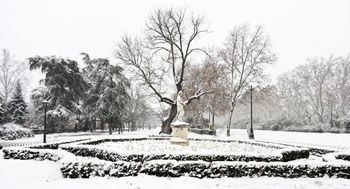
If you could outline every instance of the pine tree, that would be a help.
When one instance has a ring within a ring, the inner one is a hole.
[[[6,114],[5,116],[6,112],[6,108],[4,104],[2,102],[0,105],[0,124],[4,124],[6,121]]]
[[[12,121],[13,121],[18,124],[23,125],[25,116],[28,112],[27,109],[27,105],[23,98],[21,86],[20,82],[18,80],[16,87],[15,91],[14,91],[12,100],[9,102],[8,106],[8,110],[11,116]]]

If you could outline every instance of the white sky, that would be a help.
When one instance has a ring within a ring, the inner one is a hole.
[[[184,7],[206,16],[210,24],[211,33],[202,39],[211,44],[220,44],[231,29],[236,25],[244,23],[257,24],[263,24],[266,32],[270,36],[274,51],[279,59],[275,66],[267,71],[275,78],[279,74],[295,67],[299,64],[304,63],[307,57],[337,55],[345,55],[350,52],[350,1],[331,0],[327,1],[317,0],[313,1],[309,0],[264,0],[251,1],[217,0],[145,0],[141,1],[131,0],[122,1],[110,0],[0,0],[0,48],[7,48],[21,60],[34,55],[57,55],[80,60],[79,52],[87,52],[93,57],[108,57],[112,58],[116,40],[117,42],[122,34],[141,34],[144,28],[144,23],[151,10],[161,7]]]

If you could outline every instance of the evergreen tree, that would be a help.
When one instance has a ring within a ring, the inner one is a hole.
[[[89,89],[84,99],[84,108],[86,112],[90,118],[100,118],[103,122],[107,122],[109,126],[110,135],[112,132],[112,128],[117,128],[121,131],[123,124],[123,117],[125,117],[126,105],[130,97],[127,92],[130,86],[129,82],[123,73],[123,68],[117,65],[111,65],[108,59],[101,58],[91,59],[88,54],[82,53],[84,62],[87,66],[83,69],[83,73],[89,85]]]
[[[16,87],[11,101],[9,102],[8,106],[8,110],[12,120],[13,121],[18,124],[23,125],[24,123],[24,118],[28,113],[27,109],[27,105],[23,98],[21,85],[19,81],[17,81]]]
[[[6,109],[4,104],[2,102],[0,105],[0,124],[4,124],[6,119],[5,117],[6,117],[5,113],[6,115]]]

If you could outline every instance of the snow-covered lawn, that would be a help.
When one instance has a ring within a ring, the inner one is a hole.
[[[169,140],[142,140],[140,141],[134,141],[112,142],[105,142],[98,145],[101,146],[110,148],[115,149],[121,152],[128,152],[132,154],[164,154],[162,153],[171,154],[175,154],[179,153],[184,154],[231,154],[269,154],[276,150],[276,149],[264,147],[260,146],[236,142],[230,142],[208,141],[190,141],[190,145],[188,146],[171,145]]]
[[[279,142],[298,144],[305,145],[303,144],[312,145],[317,145],[327,147],[332,146],[337,147],[341,147],[350,148],[350,134],[342,133],[317,133],[295,132],[274,131],[258,130],[254,131],[256,141],[257,140],[261,140]],[[231,130],[231,138],[238,139],[247,139],[247,130],[239,129]],[[218,133],[218,137],[225,137],[225,131],[219,129]]]
[[[25,188],[32,189],[70,189],[85,188],[83,189],[108,188],[137,189],[168,189],[191,188],[232,188],[249,189],[264,188],[275,189],[279,188],[288,189],[294,189],[298,188],[303,189],[315,188],[322,189],[332,189],[330,188],[346,189],[350,188],[350,181],[345,179],[323,178],[312,179],[308,178],[289,179],[264,177],[258,178],[237,178],[199,179],[190,177],[170,178],[159,177],[144,175],[140,175],[136,177],[106,178],[74,179],[64,179],[60,173],[59,168],[59,164],[50,161],[14,160],[6,160],[0,159],[0,178],[1,188],[21,189]]]

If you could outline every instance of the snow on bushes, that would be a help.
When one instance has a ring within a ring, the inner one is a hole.
[[[242,177],[262,177],[260,176],[277,177],[290,178],[307,177],[312,178],[328,176],[328,177],[345,178],[350,179],[350,164],[331,164],[323,163],[315,164],[295,163],[273,162],[218,162],[190,161],[160,160],[155,160],[142,163],[132,162],[124,162],[120,161],[112,163],[73,163],[64,164],[61,169],[63,176],[67,178],[88,178],[94,176],[108,176],[112,177],[135,176],[142,173],[142,174],[153,175],[163,177],[174,177],[187,176],[199,178]]]
[[[216,135],[216,130],[207,129],[195,128],[189,128],[189,132],[198,133],[196,134],[211,135]]]
[[[208,178],[231,177],[259,177],[263,176],[274,177],[295,178],[300,177],[308,177],[312,178],[325,176],[350,179],[350,164],[337,164],[333,165],[324,163],[312,165],[308,164],[300,164],[276,162],[272,162],[268,163],[264,162],[215,162],[211,163],[203,162],[187,162],[165,161],[149,161],[144,164],[139,172],[151,175],[176,177],[183,176],[188,176],[200,178],[208,177]]]
[[[350,161],[350,151],[346,152],[343,152],[335,153],[335,158],[338,159],[349,161]]]
[[[249,146],[243,148],[239,151],[235,151],[236,148],[223,151],[220,147],[220,152],[214,149],[219,147],[213,147],[204,151],[196,151],[196,147],[193,152],[189,147],[187,151],[181,150],[176,150],[170,151],[162,148],[162,142],[170,142],[163,139],[156,139],[149,140],[146,138],[136,138],[132,139],[107,139],[84,142],[74,144],[62,145],[59,147],[79,156],[96,157],[103,160],[112,161],[133,161],[140,162],[154,160],[171,160],[186,161],[201,160],[210,162],[217,161],[255,161],[259,162],[264,161],[264,162],[279,161],[289,161],[302,158],[309,158],[309,150],[304,148],[287,148],[283,149],[279,146],[266,145],[261,143],[241,141],[229,141],[211,140],[191,139],[192,143],[205,141],[210,143],[221,142],[220,145],[236,145]],[[112,141],[117,144],[119,142],[119,146],[100,146],[97,144],[101,144]],[[129,140],[130,144],[136,144],[125,148],[120,148],[120,144],[125,142]],[[262,152],[258,153],[252,152],[248,153],[243,150],[249,148],[256,150],[258,149]],[[143,143],[146,143],[147,148],[138,146]],[[174,146],[175,148],[181,146]],[[265,150],[265,153],[261,153]]]
[[[6,148],[2,150],[3,152],[4,159],[11,159],[30,160],[37,160],[41,161],[44,160],[57,161],[63,158],[62,155],[57,154],[57,152],[53,150],[35,150],[26,148],[18,147],[14,147],[12,148]]]
[[[32,131],[30,129],[24,128],[21,126],[14,123],[7,123],[3,125],[0,125],[0,139],[3,140],[13,140],[22,138],[26,137],[33,137],[34,135]]]
[[[118,161],[120,162],[108,163],[103,163],[103,164],[87,162],[89,163],[79,163],[77,162],[64,164],[61,168],[62,175],[66,178],[88,178],[94,176],[98,176],[102,177],[107,176],[115,177],[132,176],[136,176],[138,173],[141,167],[141,163],[131,162],[126,162]]]
[[[59,142],[55,142],[49,143],[39,144],[35,145],[27,146],[28,148],[37,149],[58,149],[59,147],[59,145],[67,144],[72,143],[80,142],[85,141],[90,139],[78,139],[80,140],[75,140]]]

